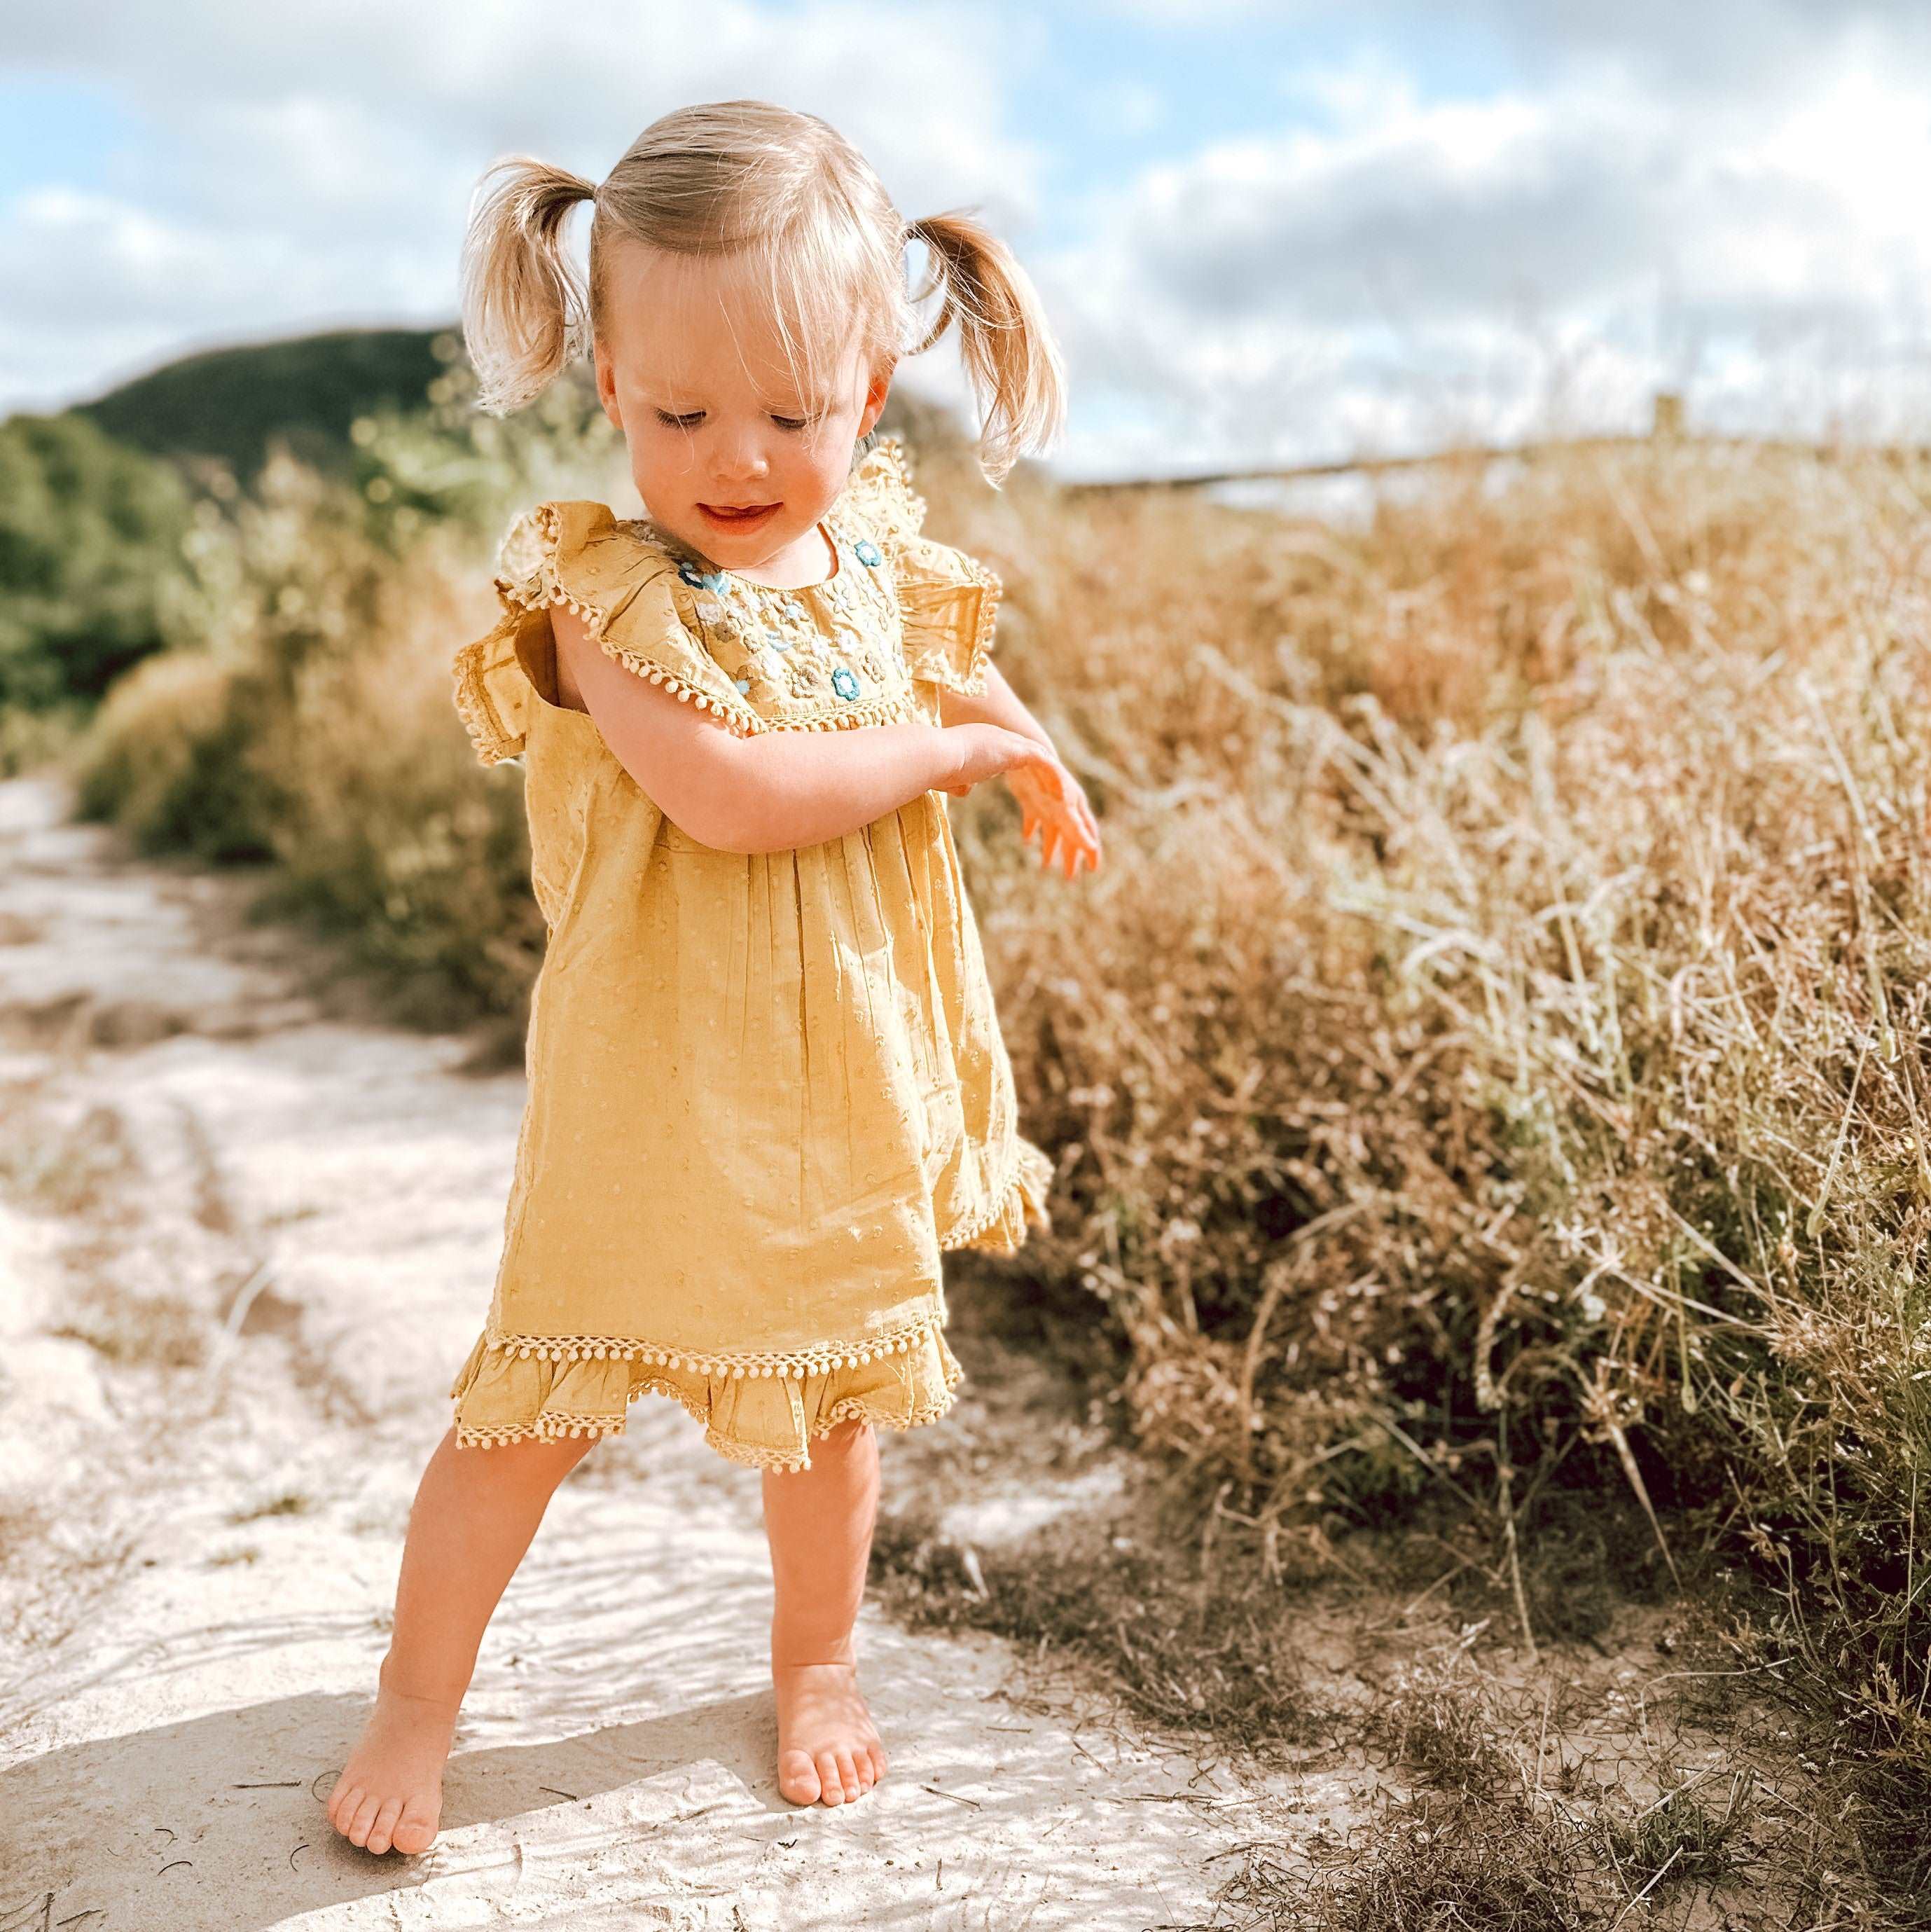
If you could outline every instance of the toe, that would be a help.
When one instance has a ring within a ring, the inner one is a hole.
[[[818,1773],[809,1755],[800,1749],[790,1749],[779,1754],[779,1780],[781,1792],[793,1802],[804,1804],[815,1803],[820,1794],[821,1786]]]
[[[864,1786],[852,1751],[846,1748],[838,1752],[836,1759],[841,1785],[847,1800],[853,1798],[862,1793]]]
[[[413,1802],[406,1806],[394,1831],[393,1842],[395,1850],[408,1855],[427,1851],[435,1841],[438,1819],[425,1807]]]
[[[346,1780],[340,1780],[330,1795],[327,1814],[331,1824],[346,1836],[354,1818],[355,1809],[364,1795],[360,1787],[349,1785]]]
[[[365,1795],[356,1808],[348,1834],[352,1842],[361,1846],[366,1847],[369,1834],[380,1808],[380,1800],[376,1795]]]
[[[815,1761],[821,1783],[823,1801],[830,1805],[844,1802],[844,1796],[839,1772],[837,1755],[834,1750],[828,1749],[819,1753]]]
[[[397,1798],[388,1800],[380,1806],[367,1841],[367,1848],[373,1852],[381,1853],[387,1852],[393,1841],[393,1833],[402,1809],[402,1799]]]

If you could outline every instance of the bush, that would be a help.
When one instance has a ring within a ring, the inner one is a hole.
[[[94,700],[116,676],[164,644],[168,611],[179,574],[179,548],[189,521],[188,492],[171,466],[115,442],[81,416],[18,415],[0,422],[0,709],[50,710],[74,700]]]

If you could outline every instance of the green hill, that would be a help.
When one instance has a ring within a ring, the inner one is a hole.
[[[258,472],[271,437],[283,440],[294,454],[325,470],[340,472],[349,465],[349,428],[355,418],[386,404],[406,410],[422,406],[429,386],[461,350],[454,326],[439,331],[396,328],[340,331],[202,352],[167,364],[73,410],[118,440],[151,454],[174,458],[211,457],[226,460],[245,484]]]
[[[445,328],[342,330],[201,352],[167,364],[71,410],[117,440],[151,454],[182,460],[206,457],[226,462],[245,488],[255,479],[271,438],[283,440],[294,454],[327,472],[341,476],[352,468],[352,423],[387,406],[412,412],[430,402],[430,386],[453,367],[467,366],[459,328],[453,322]],[[902,389],[894,391],[879,428],[882,433],[903,434],[918,448],[962,447],[965,430],[949,409],[918,400]]]

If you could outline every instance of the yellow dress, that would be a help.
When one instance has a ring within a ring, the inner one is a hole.
[[[745,734],[939,718],[939,690],[982,692],[1001,584],[984,564],[926,538],[901,444],[888,437],[868,454],[823,520],[838,566],[822,585],[777,591],[716,570],[667,532],[591,501],[546,502],[514,520],[499,554],[499,622],[454,655],[455,704],[482,763],[522,760],[535,895],[549,928],[526,1042],[529,1084],[489,1317],[451,1389],[459,1444],[621,1433],[629,1401],[647,1390],[679,1400],[720,1454],[754,1466],[808,1468],[810,1440],[850,1418],[905,1429],[944,1414],[964,1372],[946,1343],[941,1252],[966,1246],[1010,1254],[1047,1216],[1051,1162],[1018,1132],[1014,1085],[941,793],[933,791],[835,839],[752,855],[707,847],[666,818],[608,748],[589,714],[558,704],[550,606],[568,604],[615,658]]]

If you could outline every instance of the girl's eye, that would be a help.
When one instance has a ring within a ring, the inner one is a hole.
[[[654,412],[658,421],[664,426],[685,429],[694,428],[702,418],[703,412],[697,412],[681,416],[671,415],[658,408]],[[791,418],[773,415],[772,419],[778,427],[788,431],[798,432],[809,426],[814,417]]]

